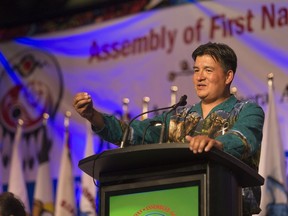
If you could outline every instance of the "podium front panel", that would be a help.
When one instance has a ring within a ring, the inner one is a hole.
[[[199,175],[172,177],[163,177],[158,179],[118,184],[114,184],[101,187],[101,207],[100,205],[101,216],[116,216],[139,215],[174,215],[197,216],[201,216],[206,215],[206,182],[206,174],[197,174]]]

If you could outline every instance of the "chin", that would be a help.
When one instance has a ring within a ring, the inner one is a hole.
[[[197,94],[198,97],[202,100],[206,98],[206,95],[201,94]]]

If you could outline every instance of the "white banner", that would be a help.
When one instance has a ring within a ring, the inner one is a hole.
[[[238,56],[238,66],[233,86],[238,88],[237,95],[242,98],[254,98],[266,111],[267,99],[267,74],[273,72],[275,79],[275,95],[279,112],[279,120],[284,148],[288,150],[288,43],[287,39],[288,19],[288,2],[281,0],[257,0],[253,1],[245,0],[223,1],[216,1],[190,4],[147,12],[95,25],[29,38],[21,38],[0,44],[0,49],[2,53],[0,73],[0,120],[3,140],[10,140],[4,137],[15,131],[16,117],[21,115],[26,123],[23,133],[30,134],[29,138],[35,136],[35,140],[39,140],[37,131],[41,124],[41,116],[44,110],[49,112],[54,125],[53,146],[51,153],[51,166],[53,177],[57,178],[59,172],[60,156],[64,131],[63,121],[64,113],[68,110],[72,112],[71,123],[72,156],[76,175],[80,176],[78,161],[84,157],[85,137],[85,121],[73,111],[72,102],[74,94],[81,91],[87,91],[92,95],[95,107],[108,113],[122,113],[122,99],[126,97],[130,99],[129,107],[130,115],[135,116],[142,111],[142,99],[146,96],[150,97],[149,109],[170,105],[171,96],[170,89],[175,84],[178,88],[177,95],[178,99],[185,93],[188,97],[188,104],[192,104],[198,101],[192,85],[191,74],[189,68],[183,71],[183,63],[188,62],[188,67],[192,68],[193,62],[191,56],[192,51],[199,45],[209,41],[226,43],[234,49]],[[3,154],[9,158],[11,153],[7,141],[3,148]],[[26,176],[28,181],[33,181],[36,177],[30,174]],[[8,172],[9,162],[5,170]]]

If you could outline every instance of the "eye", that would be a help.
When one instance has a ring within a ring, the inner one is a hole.
[[[207,73],[212,73],[214,71],[212,69],[208,68],[205,70]]]
[[[195,73],[199,72],[199,69],[195,68],[193,70],[194,74]]]

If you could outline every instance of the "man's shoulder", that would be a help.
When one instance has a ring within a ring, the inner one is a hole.
[[[237,103],[236,101],[235,106],[243,106],[258,108],[262,109],[262,108],[255,100],[249,99],[237,99]]]
[[[257,113],[263,115],[264,115],[264,111],[262,107],[254,100],[250,99],[244,99],[240,100],[237,100],[237,103],[235,105],[235,109],[238,109],[239,112],[242,111],[246,113],[246,112],[253,113]]]

